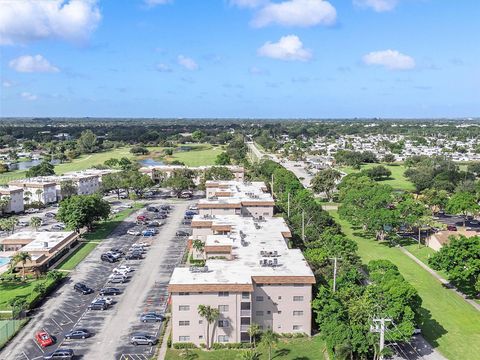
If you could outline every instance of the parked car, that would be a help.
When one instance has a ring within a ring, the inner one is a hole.
[[[101,255],[101,260],[104,261],[111,263],[113,263],[119,260],[118,259],[118,258],[113,257],[111,254],[106,253]]]
[[[48,332],[42,330],[42,331],[37,332],[35,335],[35,339],[36,341],[42,348],[47,347],[53,344],[54,342],[53,338],[52,338]]]
[[[94,291],[94,290],[83,283],[76,283],[74,286],[74,290],[83,294],[83,295],[87,295],[93,293]]]
[[[457,227],[454,225],[448,225],[447,228],[448,231],[457,231]]]
[[[100,296],[115,295],[121,294],[121,290],[117,288],[113,287],[106,287],[108,288],[104,288],[99,291]]]
[[[167,214],[162,213],[158,213],[155,215],[155,219],[159,219],[162,220],[167,219],[168,215],[167,217]]]
[[[61,231],[65,229],[65,225],[61,224],[54,224],[51,228],[51,230],[54,230]]]
[[[183,225],[190,225],[191,223],[191,219],[184,219],[182,222]]]
[[[137,333],[132,335],[131,339],[131,343],[136,346],[139,345],[148,345],[152,346],[157,344],[158,340],[155,336],[143,333]]]
[[[103,310],[101,311],[108,309],[109,306],[106,301],[100,300],[99,300],[92,302],[88,307],[89,310]]]
[[[150,219],[146,216],[144,215],[139,215],[138,217],[137,215],[137,220],[142,221],[146,221]]]
[[[65,336],[66,339],[84,339],[89,337],[92,335],[89,330],[82,328],[78,328],[80,329],[74,329],[67,333]]]
[[[185,213],[185,215],[190,215],[192,216],[197,214],[199,212],[191,210],[187,210]]]
[[[150,227],[159,227],[165,224],[162,222],[156,221],[152,221],[147,224],[149,228]]]
[[[189,198],[193,197],[193,192],[189,191],[182,191],[178,197],[181,198]]]
[[[55,218],[56,216],[56,214],[52,212],[46,212],[44,215],[45,217],[50,218]]]
[[[139,230],[131,229],[127,231],[127,234],[135,236],[137,236],[141,235],[141,232]]]
[[[111,297],[100,296],[98,297],[94,300],[91,302],[101,301],[105,301],[109,306],[113,304],[114,301],[113,300]]]
[[[146,209],[147,211],[152,212],[158,212],[159,210],[159,209],[153,206],[148,206]]]
[[[74,351],[71,349],[58,349],[50,353],[44,355],[43,358],[45,360],[61,360],[59,359],[66,360],[73,359],[74,357]]]
[[[184,218],[186,220],[191,220],[193,217],[193,215],[185,215]]]
[[[25,227],[29,225],[29,223],[25,221],[19,221],[17,224],[17,226],[21,227]]]
[[[125,255],[125,253],[122,249],[118,248],[113,248],[109,251],[112,253],[121,255]]]
[[[127,255],[126,255],[125,259],[130,260],[139,260],[143,259],[143,257],[141,253],[135,252],[136,253],[131,253]]]
[[[116,268],[113,270],[123,271],[132,272],[133,270],[134,269],[126,265],[121,265]]]
[[[189,210],[196,211],[198,211],[198,206],[196,205],[190,205],[189,208]]]
[[[479,225],[479,221],[477,220],[470,220],[469,223],[471,225]]]
[[[128,275],[126,274],[130,273],[126,270],[124,270],[114,269],[113,272],[113,274],[117,275],[126,276]]]
[[[110,276],[108,280],[108,283],[125,283],[127,281],[127,277],[121,275],[113,274],[113,276]]]
[[[190,233],[187,231],[182,230],[178,230],[176,233],[176,236],[190,236]]]
[[[153,312],[146,312],[148,313],[143,313],[140,317],[140,321],[145,323],[148,322],[160,322],[165,320],[163,319],[165,319],[163,315]]]
[[[155,232],[152,230],[145,230],[143,231],[142,232],[142,236],[146,237],[155,236]]]

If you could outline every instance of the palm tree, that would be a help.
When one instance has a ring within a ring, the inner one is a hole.
[[[32,194],[33,193],[29,191],[25,191],[24,194],[24,201],[27,203],[31,200]]]
[[[9,205],[10,201],[10,197],[8,196],[1,196],[0,199],[0,211],[2,215],[3,213],[8,205]]]
[[[30,225],[35,228],[35,231],[38,231],[38,227],[40,226],[42,222],[41,218],[37,217],[32,217],[30,220]]]
[[[245,350],[240,353],[238,357],[239,359],[240,360],[258,360],[260,359],[260,355],[254,350]]]
[[[195,250],[200,253],[202,253],[204,249],[204,243],[200,240],[196,239],[198,240],[194,240],[192,245]]]
[[[25,265],[27,261],[31,260],[31,255],[27,252],[19,252],[15,254],[13,258],[15,258],[15,263],[21,263],[22,265],[22,280],[25,280]]]
[[[41,200],[41,195],[43,194],[43,190],[41,189],[37,189],[35,192],[35,193],[37,196],[38,201],[40,204]]]
[[[278,341],[278,334],[274,333],[271,329],[269,329],[263,333],[262,336],[261,340],[262,344],[268,347],[269,353],[269,360],[273,359],[272,358],[272,348]]]
[[[18,218],[12,217],[8,219],[8,223],[9,227],[12,232],[12,234],[14,233],[16,226],[17,225],[19,221],[18,222]]]
[[[253,343],[254,349],[256,346],[256,337],[261,334],[262,331],[261,330],[259,325],[255,323],[252,323],[248,328],[248,330],[247,331],[250,337],[250,341],[251,343],[253,339]]]
[[[198,308],[198,313],[201,317],[205,319],[207,323],[206,332],[206,345],[207,349],[210,349],[210,340],[209,342],[210,334],[210,325],[216,322],[217,319],[219,318],[220,314],[219,310],[208,305],[199,305]],[[212,337],[213,339],[213,335],[212,333]]]

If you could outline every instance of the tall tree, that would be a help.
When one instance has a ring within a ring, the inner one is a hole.
[[[85,226],[89,229],[91,229],[94,222],[101,220],[106,220],[110,214],[110,204],[104,200],[97,194],[91,195],[75,195],[62,201],[58,210],[57,217],[66,224],[67,228],[78,231]]]
[[[32,259],[30,254],[27,252],[17,252],[13,257],[14,260],[12,261],[16,264],[21,263],[22,267],[22,280],[25,280],[25,266],[27,262],[28,261]]]
[[[36,216],[32,217],[31,217],[30,221],[30,225],[36,230],[34,231],[38,231],[38,229],[41,225],[42,223],[42,219],[39,217],[34,217]]]
[[[311,184],[312,190],[316,193],[324,193],[329,201],[332,199],[332,192],[335,188],[338,182],[341,178],[341,173],[334,169],[329,168],[327,169],[321,170],[315,174],[314,178],[311,180]]]
[[[198,308],[198,315],[205,319],[206,323],[206,345],[207,349],[210,349],[210,327],[212,324],[216,322],[220,315],[220,314],[219,310],[208,305],[199,305]],[[212,341],[213,339],[213,333],[212,335]]]
[[[95,151],[96,150],[97,138],[93,131],[89,129],[88,129],[84,131],[83,131],[77,141],[78,149],[83,153],[91,153]]]
[[[474,214],[478,212],[480,208],[475,195],[468,192],[458,192],[453,195],[448,201],[446,208],[446,211],[452,214],[461,214],[463,217],[463,225],[465,228],[466,216],[469,214]]]
[[[268,360],[272,360],[272,349],[278,341],[278,334],[274,333],[271,329],[269,329],[264,332],[263,333],[261,339],[262,344],[268,348]]]

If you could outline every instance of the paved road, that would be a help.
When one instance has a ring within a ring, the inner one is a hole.
[[[63,285],[50,296],[29,323],[0,354],[0,360],[31,360],[41,358],[45,352],[49,352],[60,346],[64,348],[74,348],[77,358],[94,359],[116,359],[127,353],[149,354],[150,347],[130,348],[127,343],[130,331],[139,328],[156,333],[159,329],[159,324],[140,324],[138,320],[139,314],[145,310],[160,310],[166,300],[166,285],[176,263],[182,255],[186,239],[174,237],[189,201],[175,201],[174,209],[157,236],[148,240],[152,242],[151,250],[147,253],[145,260],[127,262],[135,269],[129,283],[113,285],[124,290],[122,294],[114,297],[116,302],[111,308],[105,311],[88,311],[87,307],[105,284],[113,268],[120,263],[112,264],[100,262],[100,254],[114,247],[127,248],[139,238],[134,236],[125,234],[128,229],[135,226],[135,218],[138,212],[131,215],[115,229],[113,233],[98,246],[70,275]],[[57,338],[57,343],[46,351],[40,348],[33,339],[35,332],[41,329],[46,329]],[[64,340],[64,334],[75,327],[85,327],[94,332],[94,337],[84,340]],[[83,295],[74,292],[72,285],[77,282],[84,282],[96,290],[95,294]],[[172,203],[167,201],[154,201],[154,203]],[[144,358],[142,354],[137,359]]]
[[[434,349],[432,349],[431,345],[420,335],[419,335],[412,338],[412,341],[408,344],[404,344],[386,345],[391,347],[395,351],[395,355],[391,359],[398,360],[417,360],[421,359],[426,360],[447,360],[444,356]]]

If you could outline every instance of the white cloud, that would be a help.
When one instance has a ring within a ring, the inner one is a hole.
[[[266,42],[263,46],[258,49],[258,53],[260,56],[269,57],[274,59],[287,60],[294,60],[307,61],[311,59],[312,55],[310,50],[304,48],[302,43],[300,39],[295,35],[286,35],[288,36],[281,37],[279,41],[275,43],[270,42]]]
[[[241,8],[255,8],[265,4],[266,2],[267,4],[267,0],[230,0],[230,4]]]
[[[390,70],[407,70],[415,68],[415,60],[411,57],[407,55],[403,54],[396,50],[389,50],[377,51],[371,52],[363,56],[363,62],[368,65],[372,65],[383,66]]]
[[[188,70],[192,71],[198,69],[198,65],[194,60],[183,55],[179,55],[177,58],[178,63],[182,66]]]
[[[379,12],[384,12],[393,10],[397,5],[399,1],[400,0],[354,0],[354,4],[358,6],[372,8],[374,11]]]
[[[7,80],[3,80],[2,82],[2,86],[6,88],[9,88],[13,86],[13,83],[11,81]]]
[[[9,62],[9,66],[13,69],[18,72],[30,73],[35,72],[59,72],[59,69],[51,64],[50,62],[41,55],[38,54],[33,56],[29,55],[25,55],[14,59]]]
[[[33,94],[29,92],[22,92],[20,95],[23,99],[31,101],[37,100],[37,95]]]
[[[335,24],[336,18],[336,10],[328,1],[322,0],[290,0],[279,3],[270,3],[259,10],[252,21],[253,27],[263,27],[272,24],[276,24],[286,26],[296,26],[305,27],[317,25],[322,25],[329,26]]]
[[[152,7],[159,5],[163,5],[172,2],[172,0],[144,0],[144,2],[147,6]]]
[[[80,42],[85,41],[96,28],[101,19],[101,14],[97,4],[97,0],[0,0],[0,45],[9,45],[47,38],[61,38],[69,41]]]
[[[156,70],[160,72],[171,72],[172,70],[168,65],[161,63],[160,63],[156,65]]]

